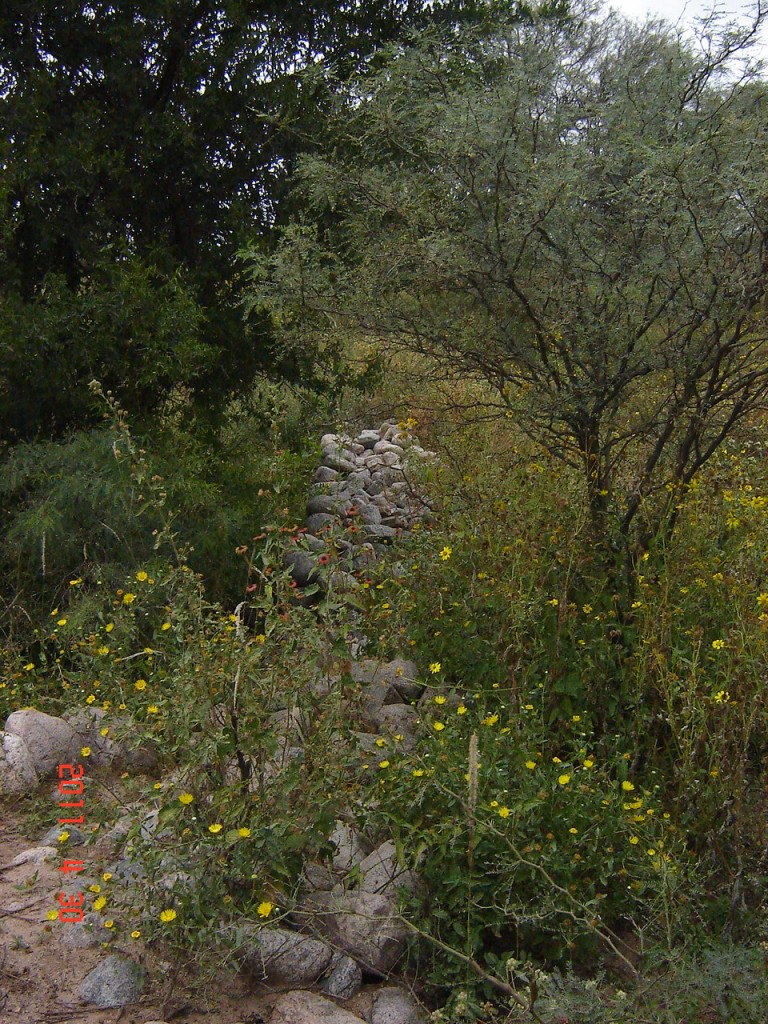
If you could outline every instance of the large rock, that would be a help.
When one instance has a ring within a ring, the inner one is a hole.
[[[404,448],[394,442],[381,440],[374,445],[373,450],[375,454],[394,453],[398,459],[404,454]]]
[[[302,544],[310,551],[316,553],[322,553],[328,548],[324,541],[310,533],[306,533],[302,535]]]
[[[350,439],[346,433],[337,433],[329,432],[321,436],[320,441],[320,445],[323,450],[339,448],[343,447]]]
[[[357,868],[360,880],[359,884],[361,891],[383,894],[396,898],[399,892],[404,891],[409,894],[415,894],[419,885],[418,877],[413,871],[398,863],[397,850],[394,842],[387,840],[374,850],[360,862]]]
[[[77,747],[90,746],[92,751],[89,761],[92,765],[128,768],[141,772],[157,769],[159,745],[150,738],[137,739],[135,724],[128,715],[110,714],[108,722],[109,733],[102,737],[105,714],[104,708],[89,707],[77,709],[63,716],[77,734]]]
[[[360,518],[361,522],[367,525],[381,525],[382,521],[382,515],[380,510],[375,503],[370,503],[360,509]]]
[[[331,452],[325,455],[322,461],[322,465],[328,468],[345,473],[353,473],[358,468],[354,461],[355,457],[354,453],[348,450],[339,453]]]
[[[321,983],[321,989],[323,993],[337,999],[347,1000],[351,998],[359,992],[362,986],[362,969],[351,957],[341,954],[336,954],[331,970]]]
[[[391,543],[396,537],[398,532],[395,528],[385,525],[370,525],[366,524],[363,528],[364,536],[374,542]]]
[[[359,963],[364,970],[382,976],[387,975],[404,953],[408,934],[397,913],[394,902],[383,894],[362,891],[357,893],[338,893],[316,892],[307,899],[301,917],[317,929],[335,946],[342,950]]]
[[[335,828],[328,840],[334,847],[333,866],[336,871],[347,873],[367,856],[370,850],[370,845],[366,843],[364,839],[356,829],[339,819],[335,824]]]
[[[97,912],[90,912],[84,915],[82,922],[73,922],[65,924],[58,933],[64,945],[71,949],[90,948],[113,942],[117,937],[113,929],[107,929],[104,925],[104,920]]]
[[[322,940],[277,927],[254,928],[246,941],[244,964],[261,981],[296,986],[313,985],[326,972],[333,958],[333,949]]]
[[[103,1008],[121,1007],[136,1001],[141,995],[144,985],[144,971],[136,962],[119,955],[113,955],[108,957],[89,973],[81,984],[79,992],[81,1000]]]
[[[324,530],[333,526],[336,521],[333,515],[326,513],[317,513],[308,516],[305,522],[307,530],[312,534],[317,535],[321,534]]]
[[[284,557],[285,564],[290,571],[292,578],[299,587],[304,587],[317,578],[317,569],[316,560],[309,553],[302,551],[295,550],[286,553]]]
[[[30,752],[34,768],[38,776],[43,777],[57,772],[59,763],[68,763],[79,757],[79,748],[74,730],[64,719],[46,714],[34,709],[24,709],[11,713],[5,724],[5,731],[23,741]]]
[[[367,1018],[370,1024],[424,1024],[426,1016],[420,1005],[408,991],[391,985],[378,990],[374,995],[371,1011]]]
[[[78,709],[65,714],[64,718],[75,734],[77,750],[86,745],[92,749],[88,761],[91,766],[108,766],[121,759],[122,749],[110,734],[113,730],[113,726],[109,724],[110,733],[105,737],[101,735],[101,730],[104,726],[104,720],[106,713],[102,707],[87,707]]]
[[[414,662],[400,658],[396,658],[382,666],[381,674],[399,695],[403,703],[417,700],[425,688],[423,683],[418,680],[418,670]]]
[[[85,834],[73,824],[57,824],[48,830],[40,839],[38,845],[43,846],[55,846],[60,843],[62,848],[66,849],[83,844],[86,840]],[[61,808],[61,816],[66,816],[84,817],[83,809],[69,808]],[[65,832],[67,836],[66,840],[59,839]]]
[[[345,501],[337,495],[329,494],[318,494],[313,496],[308,500],[306,508],[307,515],[322,514],[334,515],[343,512],[346,507]]]
[[[339,472],[326,466],[319,466],[315,471],[311,479],[311,483],[329,483],[338,479],[339,477]]]
[[[20,737],[6,732],[0,732],[0,795],[13,796],[21,795],[33,789],[37,785],[38,779],[33,756],[26,744]]]
[[[418,715],[415,708],[409,705],[399,704],[384,705],[376,711],[373,717],[375,727],[385,736],[391,737],[400,736],[401,750],[414,750],[417,740]]]
[[[414,662],[397,659],[387,663],[372,659],[368,659],[353,663],[351,673],[353,680],[364,684],[362,704],[362,710],[366,717],[375,724],[377,711],[384,705],[408,703],[417,699],[424,689],[424,685],[417,681],[417,671]]]
[[[312,992],[300,990],[286,993],[280,996],[275,1003],[268,1024],[361,1024],[361,1018],[339,1007],[330,1000]]]
[[[60,855],[60,851],[56,847],[50,846],[36,846],[23,851],[16,855],[5,867],[15,867],[27,864],[38,866],[46,862],[50,862],[58,859]]]
[[[356,436],[356,441],[366,449],[373,449],[380,439],[379,431],[371,429],[364,429]]]

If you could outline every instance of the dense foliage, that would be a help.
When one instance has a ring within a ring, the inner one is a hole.
[[[426,38],[360,86],[360,102],[338,111],[333,131],[346,139],[346,148],[304,159],[299,184],[321,227],[294,225],[271,261],[252,254],[256,308],[279,309],[287,323],[320,333],[350,331],[433,356],[443,375],[455,380],[471,375],[490,382],[495,392],[485,411],[502,411],[567,464],[581,467],[596,543],[624,554],[628,567],[673,527],[680,495],[740,420],[768,396],[768,337],[765,320],[768,162],[764,124],[768,98],[764,81],[722,74],[752,32],[714,34],[710,50],[700,50],[664,24],[633,25],[574,6],[567,19],[509,21],[457,39]]]
[[[277,219],[297,150],[322,144],[315,112],[330,92],[329,67],[342,80],[423,13],[421,3],[361,0],[341,10],[335,4],[251,2],[69,3],[6,2],[0,15],[0,385],[0,437],[14,439],[54,433],[89,422],[90,407],[84,387],[94,376],[117,390],[131,410],[147,415],[174,386],[183,386],[210,416],[234,393],[246,393],[257,371],[310,378],[313,360],[274,351],[268,321],[243,322],[232,256],[246,238],[266,236]]]
[[[0,421],[1,459],[0,716],[27,706],[89,722],[93,739],[80,752],[98,784],[97,756],[116,739],[148,756],[93,797],[94,833],[123,816],[120,851],[147,868],[138,885],[110,870],[88,894],[108,933],[202,963],[227,963],[252,930],[306,916],[307,869],[322,872],[334,855],[328,836],[340,817],[377,843],[393,838],[399,859],[423,880],[401,904],[411,936],[407,976],[438,1024],[525,1019],[591,1024],[765,1021],[768,717],[768,473],[766,469],[768,182],[765,81],[724,73],[750,33],[714,33],[704,55],[661,22],[638,26],[579,7],[478,4],[201,2],[163,3],[6,5],[0,15]],[[316,563],[322,584],[300,592],[283,556],[298,543],[320,433],[399,416],[437,456],[408,481],[427,495],[432,514],[351,579],[344,555],[360,528],[337,520]],[[351,657],[352,637],[368,658],[412,657],[423,696],[403,712],[404,732],[374,728]],[[368,366],[373,355],[388,366],[366,395],[352,394],[341,364]]]

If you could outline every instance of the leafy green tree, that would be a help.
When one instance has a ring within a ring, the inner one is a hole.
[[[672,528],[687,486],[740,420],[762,405],[768,392],[765,303],[768,261],[768,88],[742,61],[763,15],[745,30],[705,25],[709,46],[699,46],[662,21],[636,25],[584,6],[558,20],[534,16],[461,37],[423,39],[359,85],[355,102],[338,111],[332,130],[347,144],[332,157],[308,156],[300,166],[300,187],[316,218],[286,229],[280,248],[269,261],[251,251],[252,303],[279,314],[286,328],[308,336],[368,335],[384,346],[426,354],[445,378],[473,375],[491,384],[490,410],[514,418],[531,437],[583,473],[585,499],[604,563],[631,569],[637,557]]]
[[[85,384],[95,376],[118,391],[134,413],[151,413],[174,385],[183,385],[209,413],[234,393],[244,392],[258,371],[312,378],[311,359],[274,351],[266,319],[243,323],[239,283],[231,265],[234,252],[254,231],[264,238],[281,215],[285,185],[298,149],[322,142],[314,112],[331,89],[328,66],[342,79],[365,64],[379,47],[425,13],[422,0],[357,0],[342,7],[320,0],[286,4],[265,0],[229,0],[35,3],[10,0],[0,10],[0,436],[11,440],[58,433],[89,421]]]

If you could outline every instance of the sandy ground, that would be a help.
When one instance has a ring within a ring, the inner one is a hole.
[[[16,855],[36,845],[40,833],[24,825],[24,816],[12,805],[0,805],[0,1024],[140,1024],[183,1021],[187,1024],[258,1024],[269,1019],[271,1006],[278,992],[266,989],[244,975],[222,972],[211,982],[196,978],[191,970],[174,970],[174,965],[163,961],[159,953],[143,947],[140,941],[111,941],[108,947],[71,948],[65,940],[65,930],[72,926],[47,919],[46,914],[58,905],[55,899],[62,890],[61,859],[39,865],[27,863],[8,870],[7,866]],[[77,996],[82,979],[108,954],[124,952],[144,965],[148,979],[141,1001],[120,1009],[99,1009],[82,1003]],[[89,846],[79,856],[88,858],[89,875],[96,876],[108,859],[105,852]],[[363,1011],[367,997],[365,991],[347,1009]]]
[[[274,994],[256,990],[244,977],[233,975],[217,977],[215,983],[202,987],[192,976],[171,978],[172,969],[134,941],[129,947],[117,940],[107,948],[71,949],[65,941],[65,930],[72,925],[48,921],[45,914],[56,906],[56,897],[62,889],[62,876],[55,861],[41,865],[27,864],[0,871],[0,1024],[117,1024],[144,1024],[149,1021],[181,1020],[194,1024],[258,1024],[268,1013]],[[77,997],[81,981],[104,956],[121,951],[140,961],[148,971],[148,983],[141,1001],[121,1009],[97,1009],[81,1003]],[[34,845],[36,836],[28,837],[12,807],[0,810],[0,869],[9,863],[16,855]],[[99,870],[92,849],[88,848],[89,868]]]

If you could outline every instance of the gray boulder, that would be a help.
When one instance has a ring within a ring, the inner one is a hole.
[[[423,1024],[426,1020],[426,1015],[418,1002],[411,994],[404,989],[392,986],[388,986],[378,990],[374,995],[370,1013],[367,1018],[370,1024]]]
[[[371,711],[377,702],[379,707],[389,704],[409,703],[419,698],[425,686],[417,680],[417,669],[413,662],[400,659],[396,659],[390,662],[382,662],[375,659],[366,659],[352,665],[351,674],[354,681],[363,683],[368,700],[373,703]]]
[[[356,893],[336,893],[316,892],[306,900],[302,917],[328,939],[332,945],[342,950],[359,963],[364,970],[382,976],[387,975],[404,953],[408,934],[391,899],[383,894],[360,891]]]
[[[268,1024],[361,1024],[361,1018],[337,1005],[330,1000],[312,992],[299,990],[282,994],[274,1004]]]
[[[284,559],[286,566],[290,570],[291,576],[298,586],[304,587],[317,578],[317,567],[315,558],[307,552],[294,550],[286,553]]]
[[[318,494],[313,496],[308,500],[306,508],[307,515],[324,514],[335,515],[344,510],[345,506],[344,500],[337,495],[329,494]]]
[[[310,533],[306,533],[302,535],[302,542],[304,546],[314,553],[321,553],[326,550],[326,543],[317,537]]]
[[[158,759],[158,751],[153,742],[144,740],[138,746],[135,741],[135,725],[127,715],[111,715],[109,719],[109,732],[106,737],[100,734],[104,725],[105,711],[99,707],[87,707],[65,713],[63,717],[76,733],[76,746],[78,751],[83,746],[89,746],[92,752],[88,760],[92,766],[115,766],[128,767],[141,771],[151,770],[157,767]],[[114,737],[120,735],[119,741]]]
[[[258,980],[294,986],[313,985],[326,972],[333,958],[333,949],[322,940],[277,927],[255,927],[248,936],[244,950],[244,963]]]
[[[58,859],[60,851],[56,847],[50,846],[38,846],[29,848],[21,852],[11,859],[8,865],[3,865],[7,868],[21,866],[27,864],[35,866]]]
[[[382,521],[382,513],[375,503],[371,502],[360,510],[360,519],[362,523],[371,526],[381,525]]]
[[[74,922],[66,924],[59,932],[62,942],[66,947],[71,949],[90,948],[98,946],[104,942],[110,943],[116,939],[115,931],[104,927],[103,918],[97,913],[91,912],[84,915],[82,922]]]
[[[399,741],[402,750],[413,750],[417,741],[418,716],[415,708],[409,705],[401,704],[392,704],[383,706],[376,710],[373,716],[375,727],[385,736],[392,737],[397,736],[401,737]]]
[[[362,986],[362,969],[350,956],[338,954],[334,957],[335,966],[332,962],[332,969],[322,982],[320,987],[323,993],[337,999],[347,1000],[351,998],[359,992]]]
[[[144,971],[136,962],[119,955],[110,955],[86,976],[79,989],[79,995],[82,1000],[102,1008],[111,1008],[124,1006],[136,1001],[141,995],[144,985]]]
[[[339,472],[326,466],[320,465],[315,471],[311,480],[311,484],[324,483],[329,483],[338,479],[339,475]]]
[[[21,739],[27,746],[37,775],[43,777],[56,772],[59,764],[71,761],[79,756],[79,747],[76,734],[72,728],[64,719],[46,714],[34,709],[25,709],[11,713],[5,724],[5,731]]]
[[[308,516],[305,521],[306,528],[312,534],[317,535],[333,525],[335,521],[335,517],[327,513],[316,513]]]
[[[357,436],[356,441],[366,449],[370,450],[373,449],[376,444],[379,443],[380,437],[378,430],[367,429],[361,431]]]
[[[354,453],[348,450],[339,453],[335,452],[330,452],[323,457],[322,466],[345,473],[353,473],[358,468],[354,461],[355,457]]]
[[[344,873],[348,872],[365,858],[370,851],[370,847],[357,830],[343,821],[337,819],[336,826],[328,839],[336,851],[333,857],[333,866],[335,870]]]
[[[358,866],[360,891],[383,894],[396,898],[399,892],[403,891],[413,895],[419,887],[418,877],[413,871],[399,864],[395,843],[388,839],[369,854]]]
[[[59,837],[66,832],[68,838],[60,845],[65,849],[83,844],[86,838],[83,832],[73,824],[57,824],[47,831],[39,842],[39,846],[56,846],[59,842]],[[60,816],[80,817],[83,813],[83,809],[69,808],[61,808]]]
[[[396,537],[398,533],[397,529],[386,525],[365,524],[363,528],[363,533],[365,538],[375,542],[386,543],[391,543]]]
[[[375,454],[391,453],[396,455],[399,459],[404,453],[404,449],[400,445],[390,441],[379,440],[374,446],[373,450]]]
[[[5,732],[0,732],[0,795],[11,796],[21,795],[33,789],[37,785],[38,779],[32,754],[24,741],[18,736]]]
[[[334,450],[343,448],[351,439],[344,433],[334,433],[330,432],[323,435],[320,440],[320,446],[322,450]]]

